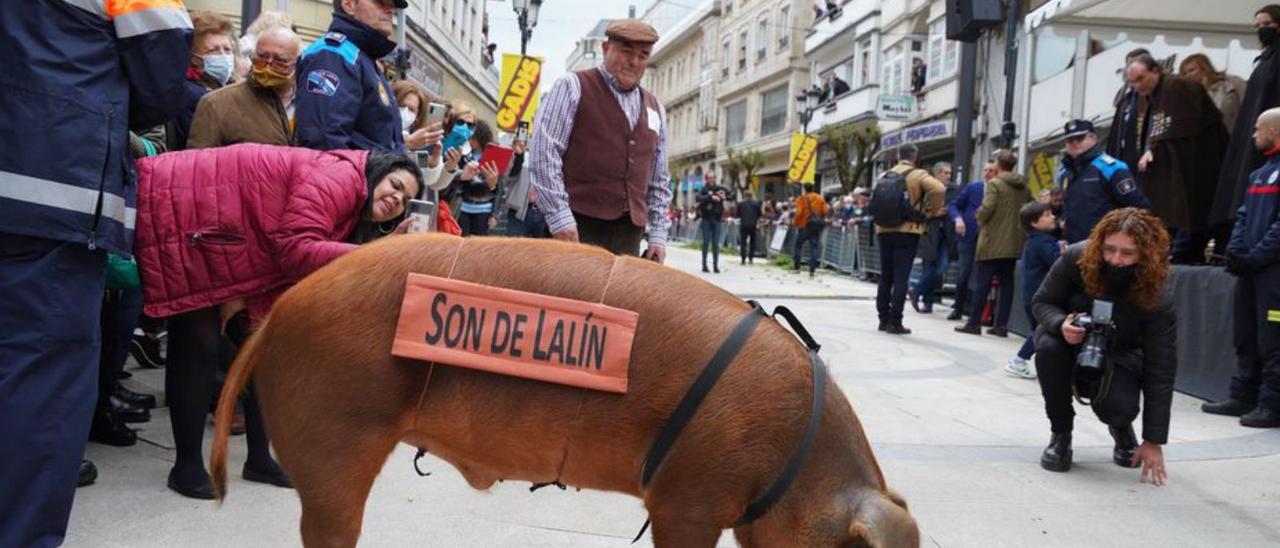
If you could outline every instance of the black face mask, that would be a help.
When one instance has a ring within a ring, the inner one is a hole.
[[[1271,46],[1277,42],[1277,38],[1280,37],[1280,29],[1272,27],[1259,27],[1257,30],[1257,34],[1261,44],[1268,47]]]
[[[1107,282],[1108,291],[1114,294],[1116,291],[1126,291],[1132,283],[1136,270],[1137,264],[1119,267],[1104,262],[1103,267],[1103,274]]]

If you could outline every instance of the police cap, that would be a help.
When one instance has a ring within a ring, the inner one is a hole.
[[[1064,129],[1065,133],[1064,138],[1070,138],[1083,136],[1093,132],[1094,134],[1095,130],[1093,123],[1087,120],[1079,119],[1070,121],[1066,124]]]

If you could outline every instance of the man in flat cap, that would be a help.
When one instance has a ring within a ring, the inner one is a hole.
[[[599,246],[617,254],[640,256],[640,243],[647,225],[649,236],[645,257],[660,262],[664,261],[669,222],[665,214],[672,195],[667,167],[665,110],[656,97],[639,86],[649,55],[659,36],[651,26],[634,18],[612,22],[607,29],[603,65],[560,77],[541,104],[535,123],[537,131],[530,144],[531,172],[535,205],[544,215],[554,238]]]
[[[1069,245],[1087,239],[1095,225],[1110,211],[1126,207],[1150,208],[1150,204],[1135,181],[1130,168],[1126,163],[1103,152],[1092,121],[1078,119],[1068,122],[1064,128],[1065,140],[1064,154],[1059,167],[1058,184],[1064,191],[1063,219],[1065,223],[1063,237]]]

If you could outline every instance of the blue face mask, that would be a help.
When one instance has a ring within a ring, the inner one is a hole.
[[[444,139],[442,145],[445,151],[455,148],[460,148],[470,139],[474,132],[473,129],[459,122],[453,127],[451,131]]]
[[[216,81],[221,85],[225,85],[230,77],[234,68],[234,59],[232,55],[228,54],[210,54],[202,56],[204,73]]]

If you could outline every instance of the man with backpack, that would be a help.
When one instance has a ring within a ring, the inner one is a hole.
[[[821,195],[815,192],[813,183],[805,183],[803,193],[796,198],[793,225],[797,230],[797,236],[795,241],[793,271],[799,272],[803,247],[806,241],[810,243],[810,257],[809,268],[810,278],[814,277],[820,259],[821,249],[821,236],[825,223],[825,219],[828,213],[828,207]]]
[[[881,176],[873,189],[869,208],[876,227],[878,244],[880,248],[881,272],[877,295],[877,310],[879,317],[879,330],[890,334],[903,335],[912,332],[902,324],[904,305],[907,296],[910,271],[920,237],[923,233],[926,219],[940,215],[944,208],[946,187],[925,170],[916,168],[918,150],[915,145],[907,144],[896,149],[897,164]]]

